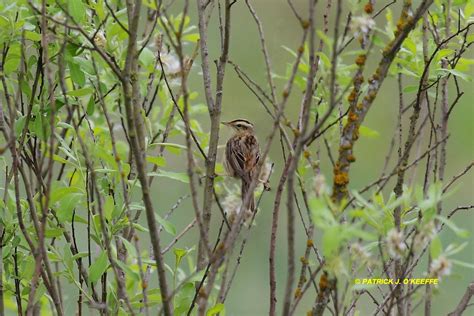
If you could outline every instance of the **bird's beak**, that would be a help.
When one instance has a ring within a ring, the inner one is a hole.
[[[229,122],[221,122],[221,124],[228,126],[229,124]]]

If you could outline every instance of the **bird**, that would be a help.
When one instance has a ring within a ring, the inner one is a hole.
[[[253,178],[256,172],[258,162],[260,158],[260,151],[258,141],[254,131],[254,125],[249,121],[245,119],[236,119],[226,122],[221,123],[229,127],[230,127],[234,130],[234,134],[228,140],[226,144],[224,166],[228,175],[241,180],[241,197],[243,203],[248,191]],[[247,205],[244,205],[245,209],[253,212],[255,207],[253,192]]]

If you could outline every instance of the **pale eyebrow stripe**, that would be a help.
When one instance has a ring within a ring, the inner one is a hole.
[[[253,124],[247,120],[245,119],[236,119],[232,121],[230,122],[232,123],[236,123],[234,122],[240,121],[253,126]]]

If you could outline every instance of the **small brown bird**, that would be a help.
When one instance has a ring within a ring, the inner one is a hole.
[[[244,199],[249,189],[252,180],[256,171],[256,167],[259,160],[259,146],[258,141],[254,133],[254,125],[246,119],[236,119],[228,122],[223,122],[221,123],[234,129],[235,133],[227,142],[226,147],[224,165],[229,175],[241,179],[241,192],[242,200]],[[253,191],[249,203],[245,208],[254,212],[255,204],[253,193]]]

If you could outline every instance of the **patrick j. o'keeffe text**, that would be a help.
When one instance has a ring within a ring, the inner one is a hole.
[[[440,281],[436,278],[406,278],[402,279],[382,278],[358,278],[354,279],[354,284],[373,285],[395,285],[399,284],[410,285],[437,285]]]

